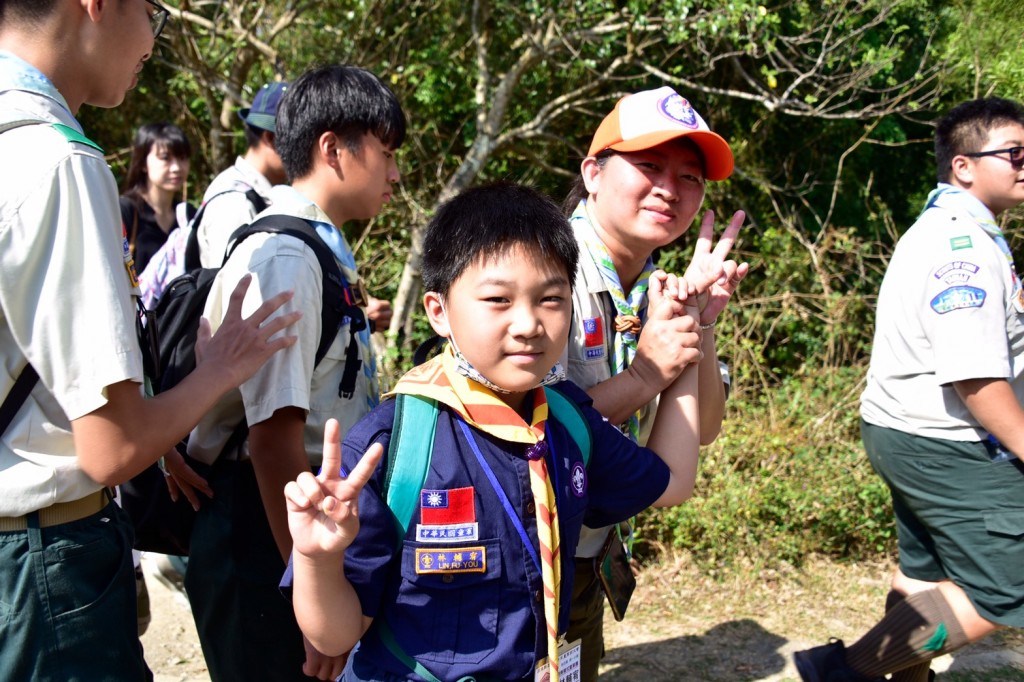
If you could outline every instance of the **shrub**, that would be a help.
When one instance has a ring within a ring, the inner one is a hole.
[[[642,557],[658,542],[689,550],[697,561],[707,567],[734,564],[740,559],[768,566],[784,562],[797,564],[811,552],[855,559],[893,550],[894,533],[888,489],[873,472],[860,444],[858,407],[864,366],[811,372],[783,380],[780,385],[752,396],[736,395],[729,403],[722,433],[716,442],[702,451],[702,462],[693,499],[678,508],[646,511],[638,520],[638,554]]]

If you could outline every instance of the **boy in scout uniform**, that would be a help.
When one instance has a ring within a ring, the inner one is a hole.
[[[385,401],[350,430],[340,453],[337,424],[331,423],[325,437],[323,474],[304,473],[286,487],[294,554],[293,602],[301,628],[313,644],[324,653],[344,653],[360,641],[345,671],[345,680],[572,679],[579,673],[580,642],[565,640],[573,578],[573,553],[583,522],[597,526],[618,523],[645,508],[680,504],[693,492],[698,450],[697,366],[691,365],[665,391],[647,449],[635,444],[591,407],[590,397],[565,379],[559,361],[570,331],[572,281],[579,252],[570,227],[555,203],[532,190],[509,183],[470,189],[441,207],[428,225],[423,245],[424,306],[434,330],[449,341],[447,351],[406,374],[396,385],[397,399]],[[652,287],[652,319],[681,318],[680,343],[699,346],[697,308],[680,303],[676,279]],[[415,488],[392,487],[410,462],[405,449],[423,441],[429,446]],[[422,429],[395,416],[400,401],[404,415],[418,403],[432,409]],[[398,529],[396,507],[411,501],[400,521],[408,526]]]

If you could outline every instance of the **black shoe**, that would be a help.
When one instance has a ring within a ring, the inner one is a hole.
[[[845,658],[845,647],[842,640],[834,639],[829,644],[794,653],[794,660],[798,672],[804,682],[884,682],[884,678],[869,678],[851,669],[847,664]]]

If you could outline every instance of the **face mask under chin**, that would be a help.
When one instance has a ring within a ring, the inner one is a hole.
[[[448,340],[452,348],[455,361],[456,370],[459,374],[484,386],[498,394],[509,394],[514,392],[499,386],[482,375],[461,352],[453,334],[449,334]],[[531,388],[550,385],[565,380],[566,374],[560,363],[556,362],[541,381]]]

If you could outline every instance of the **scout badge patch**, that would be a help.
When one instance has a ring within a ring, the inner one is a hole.
[[[478,530],[475,514],[475,490],[471,487],[446,490],[421,490],[420,521],[416,529],[416,538],[418,542],[429,543],[443,543],[455,541],[475,541],[479,539]]]
[[[604,357],[605,353],[603,327],[603,322],[602,317],[583,319],[583,326],[585,338],[585,356],[587,360],[600,359]]]

